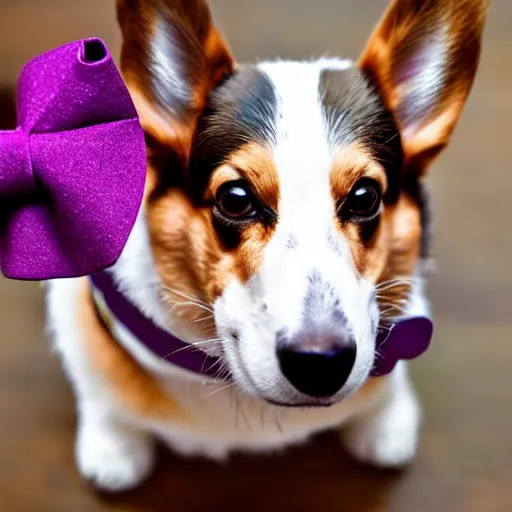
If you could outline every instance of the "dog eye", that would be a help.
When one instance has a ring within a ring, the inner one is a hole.
[[[344,220],[365,220],[374,216],[378,213],[381,202],[381,190],[379,184],[373,180],[369,179],[361,179],[350,192],[348,196],[343,203],[340,212]]]
[[[241,185],[237,184],[220,191],[217,198],[217,207],[221,214],[232,219],[239,219],[253,217],[256,213],[255,206],[251,194],[246,188]]]

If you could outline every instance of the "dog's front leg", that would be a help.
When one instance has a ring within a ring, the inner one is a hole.
[[[71,279],[49,283],[47,300],[49,321],[55,347],[60,355],[76,396],[78,417],[78,433],[76,441],[76,457],[78,467],[82,475],[104,490],[111,491],[127,490],[136,486],[148,475],[153,466],[154,456],[154,446],[148,433],[141,429],[116,405],[107,381],[95,365],[93,358],[94,349],[89,342],[94,333],[93,324],[87,316],[87,283],[82,280]]]
[[[140,430],[109,411],[104,409],[102,404],[90,403],[83,399],[78,403],[79,413],[78,432],[76,442],[76,459],[79,470],[82,476],[104,490],[114,492],[127,490],[135,487],[147,477],[154,465],[154,448],[149,434]]]
[[[343,429],[342,437],[348,451],[358,460],[381,467],[399,467],[409,463],[416,453],[421,420],[421,410],[407,373],[406,364],[402,362],[398,364],[389,380],[389,390],[383,403],[357,418]]]

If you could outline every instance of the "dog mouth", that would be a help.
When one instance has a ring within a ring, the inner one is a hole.
[[[265,401],[274,406],[292,409],[302,409],[323,408],[327,408],[333,405],[338,402],[338,400],[328,399],[313,399],[301,402],[288,402],[280,401],[272,399],[265,399]]]

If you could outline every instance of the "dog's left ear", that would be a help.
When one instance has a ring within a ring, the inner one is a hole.
[[[377,86],[385,102],[394,115],[400,130],[404,148],[406,168],[413,169],[421,174],[448,142],[471,88],[479,60],[482,32],[486,16],[489,0],[394,0],[375,31],[360,61],[360,67]]]
[[[192,139],[199,114],[204,109],[209,91],[233,70],[233,61],[226,44],[212,22],[211,15],[205,0],[117,0],[118,18],[123,37],[121,64],[123,75],[132,95],[145,131],[157,145],[171,151],[186,165]]]

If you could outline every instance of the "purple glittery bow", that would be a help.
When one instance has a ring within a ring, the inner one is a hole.
[[[135,221],[142,200],[146,170],[146,151],[143,131],[128,91],[104,43],[98,39],[89,39],[68,44],[37,57],[22,70],[18,86],[18,128],[14,131],[0,131],[0,267],[5,276],[16,279],[37,280],[86,275],[112,265],[120,255]]]

